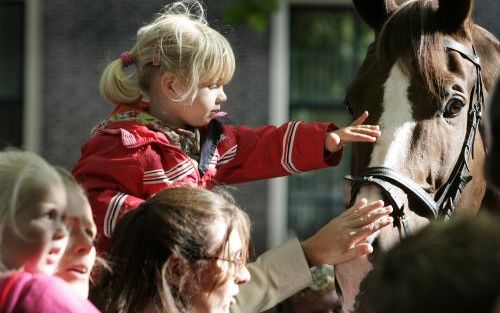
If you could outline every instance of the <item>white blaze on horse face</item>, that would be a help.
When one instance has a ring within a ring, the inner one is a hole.
[[[412,117],[412,106],[408,97],[408,89],[410,85],[410,80],[404,73],[397,61],[391,70],[388,78],[384,85],[384,91],[381,117],[379,123],[382,133],[374,145],[373,151],[370,160],[369,167],[381,166],[391,168],[399,171],[406,161],[409,152],[412,134],[416,124]],[[370,202],[381,199],[381,194],[377,187],[372,186],[362,187],[356,199],[365,198]]]
[[[380,166],[388,167],[399,171],[403,167],[410,148],[411,138],[413,132],[416,124],[412,117],[412,107],[408,97],[408,89],[410,85],[410,80],[403,72],[397,62],[392,68],[388,78],[384,86],[383,105],[383,111],[379,123],[383,134],[378,139],[374,146],[369,167]],[[358,292],[360,282],[366,275],[371,268],[371,264],[366,257],[360,257],[350,261],[336,266],[336,276],[342,290],[343,298],[343,308],[344,312],[351,312],[353,308],[355,297]],[[357,201],[361,198],[366,198],[369,203],[383,198],[378,188],[374,186],[366,186],[361,188],[357,196]],[[378,236],[378,232],[367,238],[371,243]]]
[[[382,134],[375,144],[372,154],[369,166],[383,166],[398,170],[403,166],[408,154],[412,135],[416,124],[412,117],[412,106],[408,98],[408,89],[410,85],[410,80],[403,72],[397,61],[391,71],[388,79],[385,84],[383,100],[383,111],[379,123],[382,130]]]

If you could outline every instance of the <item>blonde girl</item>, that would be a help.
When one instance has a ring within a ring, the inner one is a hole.
[[[1,151],[0,156],[0,246],[1,250],[0,261],[0,271],[21,270],[32,273],[54,274],[57,265],[66,247],[68,239],[67,232],[64,221],[65,217],[66,196],[61,178],[51,165],[33,153],[20,151]]]
[[[234,127],[220,107],[228,99],[223,88],[231,79],[235,70],[235,60],[231,46],[221,34],[208,26],[203,6],[197,1],[186,0],[169,4],[147,24],[138,30],[136,44],[107,66],[102,76],[100,87],[103,98],[114,106],[111,116],[94,129],[91,137],[82,148],[80,158],[72,172],[87,191],[97,224],[99,236],[96,248],[104,253],[117,220],[125,213],[136,208],[152,195],[166,188],[182,185],[210,188],[218,184],[230,184],[293,174],[337,165],[341,158],[341,147],[351,140],[373,142],[381,134],[377,126],[361,125],[369,114],[364,112],[350,127],[339,129],[332,123],[307,123],[295,121],[279,126],[266,125],[259,128]]]
[[[68,243],[68,235],[66,225],[66,195],[62,179],[54,168],[36,154],[22,151],[1,151],[0,156],[0,272],[0,312],[23,312],[27,313],[44,312],[58,313],[67,312],[99,312],[88,301],[67,290],[67,284],[53,275]]]

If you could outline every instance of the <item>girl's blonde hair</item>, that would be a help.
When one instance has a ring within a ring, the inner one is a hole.
[[[22,208],[29,206],[43,198],[48,190],[48,186],[59,184],[63,186],[62,180],[55,168],[48,163],[42,158],[34,153],[25,151],[15,150],[0,151],[0,247],[4,239],[3,235],[6,225],[10,225],[15,231],[19,232],[18,228],[15,222],[16,213]],[[0,272],[9,270],[1,258],[2,254],[0,250]]]
[[[226,38],[215,30],[208,26],[202,4],[196,0],[182,0],[166,6],[154,19],[151,23],[140,28],[137,33],[137,40],[135,45],[129,53],[134,65],[130,71],[124,69],[129,65],[120,58],[113,61],[108,65],[101,76],[100,87],[101,94],[106,101],[112,104],[121,104],[138,105],[142,98],[142,93],[150,94],[152,73],[156,70],[174,73],[178,77],[180,85],[187,87],[181,91],[177,89],[178,95],[177,101],[192,100],[196,96],[199,85],[203,83],[214,83],[227,84],[231,79],[235,69],[235,61],[232,49]]]
[[[229,259],[229,237],[233,230],[238,232],[242,241],[241,261],[247,262],[250,241],[250,222],[247,214],[237,207],[228,195],[224,196],[204,189],[193,187],[178,187],[162,190],[137,209],[127,213],[119,220],[112,236],[110,249],[107,256],[111,271],[105,271],[96,287],[91,291],[91,301],[104,312],[113,313],[142,312],[151,302],[159,312],[189,312],[190,299],[186,295],[185,288],[200,288],[201,275],[210,264],[206,258],[207,251],[213,244],[213,231],[217,221],[223,221],[227,226],[222,249],[224,258]],[[177,274],[170,273],[167,263],[171,257],[179,258],[190,268],[179,280],[179,284],[170,282]],[[213,288],[229,279],[231,267],[220,272]]]

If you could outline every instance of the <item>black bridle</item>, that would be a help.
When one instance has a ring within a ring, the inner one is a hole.
[[[351,181],[352,186],[351,197],[353,203],[360,188],[365,185],[376,185],[393,208],[393,215],[396,226],[402,231],[402,235],[408,234],[411,230],[405,212],[404,203],[394,194],[394,186],[405,192],[407,196],[417,203],[419,210],[424,212],[425,216],[448,219],[453,213],[456,205],[464,188],[472,179],[468,163],[469,159],[474,157],[473,153],[474,141],[481,119],[482,110],[484,103],[483,88],[481,74],[481,64],[480,59],[476,53],[474,46],[470,49],[458,42],[446,39],[443,44],[448,51],[457,51],[462,57],[475,64],[476,74],[476,81],[471,91],[466,134],[459,157],[447,182],[441,187],[433,198],[412,180],[399,172],[387,167],[369,167],[360,172],[358,176],[346,175],[346,179]],[[349,111],[353,109],[348,107]]]

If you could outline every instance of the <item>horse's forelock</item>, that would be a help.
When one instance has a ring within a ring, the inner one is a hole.
[[[446,69],[447,60],[443,42],[444,34],[440,30],[439,22],[435,17],[436,1],[409,1],[399,7],[387,21],[381,30],[378,38],[377,49],[378,57],[391,63],[398,61],[400,66],[408,77],[414,77],[423,84],[423,88],[427,89],[437,99],[442,100],[445,96],[445,86],[451,78]],[[465,26],[468,32],[473,25],[467,22]]]

